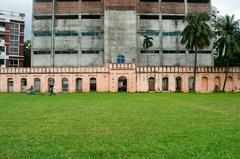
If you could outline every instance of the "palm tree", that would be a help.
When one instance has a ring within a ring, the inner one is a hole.
[[[222,56],[224,60],[225,70],[225,78],[223,87],[222,91],[225,91],[229,69],[229,67],[231,64],[232,60],[236,57],[239,52],[240,54],[240,33],[239,24],[238,22],[234,20],[234,15],[230,16],[226,15],[225,17],[221,18],[217,21],[216,26],[215,25],[216,30],[215,34],[217,38],[216,42],[214,43],[214,47],[217,51],[220,59]]]
[[[145,35],[144,38],[145,38],[143,44],[144,49],[147,50],[151,47],[153,46],[153,41],[152,43],[153,38],[151,37],[149,37]],[[149,64],[149,58],[147,54],[147,67]]]
[[[188,14],[185,19],[185,21],[187,24],[182,33],[182,37],[181,42],[182,45],[185,45],[186,49],[192,52],[195,52],[194,67],[194,75],[193,90],[195,93],[196,89],[196,84],[197,64],[197,53],[198,51],[203,49],[209,47],[211,43],[211,39],[213,35],[213,33],[210,26],[206,23],[210,21],[211,17],[206,13],[199,13],[197,14]]]

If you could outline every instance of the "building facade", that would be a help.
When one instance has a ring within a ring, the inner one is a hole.
[[[21,13],[19,13],[8,11],[4,11],[0,10],[0,68],[11,67],[23,67],[24,61],[24,31],[25,23],[24,19],[25,15]]]
[[[180,44],[181,36],[181,32],[185,25],[183,20],[186,13],[200,13],[205,12],[211,15],[212,11],[211,6],[211,0],[34,0],[33,5],[32,42],[33,40],[32,63],[32,67],[46,67],[83,66],[105,66],[108,62],[115,63],[135,63],[139,66],[192,66],[194,62],[194,53],[188,51]],[[211,47],[203,50],[198,53],[198,66],[213,66],[213,55]],[[153,46],[146,51],[143,47],[143,41],[145,35],[153,37]]]
[[[0,69],[0,92],[24,92],[32,86],[34,87],[35,92],[47,93],[52,85],[55,84],[57,92],[63,92],[67,93],[80,92],[138,92],[190,92],[193,88],[193,67],[139,67],[134,64],[112,64],[110,63],[103,67],[59,67],[55,68],[51,67],[47,68],[10,68]],[[221,90],[223,87],[225,76],[225,68],[203,67],[199,67],[197,72],[196,92],[206,93]],[[240,67],[233,67],[229,69],[229,73],[227,79],[226,92],[240,92]]]

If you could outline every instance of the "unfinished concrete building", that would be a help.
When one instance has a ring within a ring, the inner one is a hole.
[[[180,43],[181,37],[181,32],[185,25],[183,20],[186,13],[196,13],[205,12],[211,14],[211,0],[34,0],[33,7],[33,29],[32,37],[33,41],[32,62],[32,67],[44,67],[83,66],[103,66],[109,63],[135,63],[139,66],[192,66],[194,62],[194,53],[186,50]],[[198,57],[198,66],[213,66],[213,57],[211,48],[207,48],[199,52]],[[152,37],[154,45],[146,51],[143,47],[144,35]]]

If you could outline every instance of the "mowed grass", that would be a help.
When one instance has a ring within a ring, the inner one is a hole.
[[[18,94],[0,94],[0,158],[31,158],[35,159],[40,158],[92,158],[101,159],[115,158],[120,159],[124,158],[141,159],[147,158],[158,159],[185,159],[189,158],[210,159],[240,159],[240,94],[141,94],[118,94],[104,93],[102,94],[94,93],[92,94],[80,94],[60,95],[51,97],[47,95],[42,95],[30,96]]]

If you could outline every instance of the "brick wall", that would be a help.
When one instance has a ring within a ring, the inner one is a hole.
[[[34,12],[33,10],[34,14],[51,14],[52,12],[52,3],[50,2],[40,2],[42,3],[38,2],[35,2],[34,5]]]
[[[162,85],[163,87],[162,79],[167,77],[169,82],[168,92],[176,92],[176,78],[181,78],[181,91],[185,92],[189,92],[189,80],[193,75],[193,67],[138,67],[134,64],[109,64],[105,67],[77,67],[55,68],[12,68],[0,69],[0,92],[7,92],[8,88],[8,84],[7,83],[8,79],[12,79],[14,83],[14,92],[21,92],[21,79],[26,77],[27,81],[27,89],[34,85],[34,81],[36,78],[40,79],[41,85],[41,92],[45,93],[48,92],[48,79],[53,78],[56,86],[57,92],[62,92],[62,79],[64,78],[68,79],[69,84],[68,88],[69,92],[76,92],[76,79],[81,78],[82,80],[82,86],[83,92],[90,92],[90,78],[96,78],[97,84],[97,92],[118,92],[118,83],[119,77],[125,76],[127,80],[127,92],[149,92],[149,78],[155,78],[155,92],[163,92]],[[217,84],[221,89],[223,85],[225,74],[225,68],[203,67],[199,67],[197,70],[197,92],[212,92]],[[229,75],[227,83],[226,91],[230,91],[240,92],[240,67],[232,67],[229,71]],[[19,64],[21,65],[21,61]]]
[[[184,3],[176,3],[178,2],[174,3],[172,2],[170,3],[166,2],[162,2],[161,5],[161,13],[170,14],[184,14],[185,12],[185,7]]]
[[[208,13],[210,13],[210,9],[211,11],[210,6],[209,4],[205,4],[193,3],[188,3],[188,12],[191,13],[205,13],[203,12]]]
[[[104,13],[104,6],[103,1],[99,1],[101,2],[82,2],[82,8],[81,8],[83,13]]]
[[[55,5],[55,13],[58,14],[78,14],[79,12],[79,2],[56,2]]]
[[[136,8],[136,1],[138,0],[126,0],[122,1],[118,0],[104,0],[104,6],[106,10],[135,10]]]
[[[159,11],[159,3],[157,2],[147,3],[149,2],[138,2],[137,5],[137,12],[140,13],[158,13]]]

